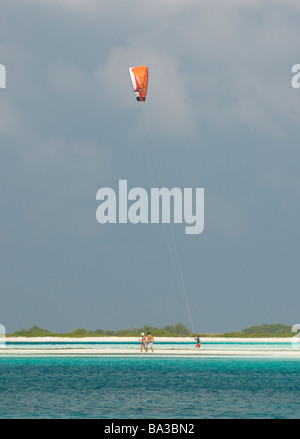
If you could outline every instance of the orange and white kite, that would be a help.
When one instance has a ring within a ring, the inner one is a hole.
[[[144,102],[146,99],[148,84],[148,67],[146,66],[140,66],[136,67],[130,67],[129,70],[130,77],[135,95],[138,102],[139,101]]]

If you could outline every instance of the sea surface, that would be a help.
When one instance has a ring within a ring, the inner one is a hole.
[[[270,419],[278,418],[293,419],[300,418],[300,359],[284,357],[218,356],[161,356],[141,355],[126,356],[118,355],[96,356],[22,355],[0,356],[0,418],[23,419],[71,418],[126,419]],[[256,343],[255,349],[270,349],[270,344],[263,346]],[[281,344],[276,344],[275,349],[281,349]],[[231,344],[228,348],[233,350],[236,346]],[[25,344],[18,344],[20,350]],[[50,350],[53,343],[47,344]],[[128,349],[133,348],[127,342]],[[170,348],[175,348],[172,342]],[[195,346],[192,342],[191,349]]]

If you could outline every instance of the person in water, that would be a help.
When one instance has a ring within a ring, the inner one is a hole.
[[[154,338],[149,331],[148,333],[147,331],[146,346],[146,352],[148,352],[149,347],[153,353],[153,348]]]
[[[195,347],[198,348],[202,347],[201,346],[200,337],[198,336],[193,340],[197,341],[197,343]]]
[[[139,339],[141,342],[141,353],[143,350],[143,348],[146,352],[146,337],[144,333],[141,333],[141,339]]]

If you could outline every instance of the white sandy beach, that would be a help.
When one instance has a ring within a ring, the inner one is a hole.
[[[57,337],[9,337],[5,340],[9,341],[0,350],[0,357],[7,356],[127,356],[163,356],[210,357],[273,357],[300,358],[300,349],[292,347],[293,338],[247,338],[201,337],[202,346],[199,350],[194,347],[194,339],[190,337],[177,338],[163,337],[155,337],[154,352],[141,352],[138,337],[91,337],[79,338]],[[101,344],[92,346],[84,343],[97,342],[109,344],[119,342],[128,343],[137,342],[137,344],[130,344],[127,346],[117,345],[113,347]],[[227,342],[224,346],[215,349],[212,344],[209,348],[205,344],[211,342]],[[176,345],[166,347],[160,344],[160,342],[180,342],[181,346]],[[65,346],[46,346],[42,344],[51,342],[55,343],[66,344]],[[10,344],[16,342],[27,342],[24,345],[11,347]],[[236,342],[248,344],[247,346],[233,346]],[[272,343],[283,343],[282,346],[273,348]],[[258,347],[257,343],[264,343],[267,345]],[[183,346],[186,342],[187,348]]]

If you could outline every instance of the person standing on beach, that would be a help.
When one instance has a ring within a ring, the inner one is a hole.
[[[194,339],[197,341],[196,347],[195,345],[196,348],[200,348],[201,346],[200,338],[199,335]]]
[[[148,352],[148,348],[150,348],[153,353],[153,348],[154,338],[149,331],[148,333],[147,331],[146,346],[146,352]]]
[[[142,338],[138,340],[142,341],[141,342],[141,353],[143,350],[143,348],[146,352],[146,337],[144,333],[141,333]]]

